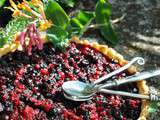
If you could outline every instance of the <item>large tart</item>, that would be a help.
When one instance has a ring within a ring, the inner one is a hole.
[[[64,81],[75,80],[79,80],[85,82],[90,82],[94,81],[100,77],[126,64],[127,62],[122,55],[118,54],[115,50],[105,45],[101,45],[96,42],[90,42],[86,40],[80,40],[75,37],[68,43],[68,47],[62,52],[54,48],[53,45],[45,40],[44,48],[41,52],[34,48],[31,57],[26,52],[17,50],[20,48],[20,44],[17,43],[7,44],[2,48],[0,48],[0,116],[0,120],[10,119],[11,120],[138,120],[145,120],[148,113],[148,102],[144,100],[121,96],[114,95],[100,94],[96,94],[93,99],[85,102],[76,102],[68,100],[64,97],[62,92],[61,87]],[[128,84],[113,88],[113,89],[126,91],[135,93],[148,94],[148,88],[145,83],[145,81],[142,81],[135,84]],[[136,68],[132,66],[128,70],[113,77],[109,80],[117,79],[136,73]]]

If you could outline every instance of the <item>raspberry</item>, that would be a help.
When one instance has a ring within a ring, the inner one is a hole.
[[[31,107],[27,105],[24,109],[23,112],[23,119],[27,119],[30,120],[34,119],[35,115],[35,113],[32,107]]]
[[[135,108],[139,107],[137,105],[137,101],[135,100],[131,100],[130,98],[129,103],[131,106],[131,107]]]
[[[49,73],[48,69],[44,68],[40,70],[41,74],[44,75],[48,75]]]
[[[24,72],[24,68],[22,68],[18,71],[19,75],[22,75]]]
[[[51,63],[48,65],[50,69],[52,69],[56,66],[55,65]]]
[[[59,75],[62,80],[65,78],[65,74],[62,72],[58,72]]]
[[[38,69],[36,70],[40,69],[40,65],[38,64],[36,64],[35,67],[35,69]]]

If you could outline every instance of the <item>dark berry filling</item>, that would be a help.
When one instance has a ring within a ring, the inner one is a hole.
[[[39,51],[34,48],[32,56],[28,56],[26,53],[17,51],[9,54],[0,58],[0,119],[27,120],[93,120],[135,120],[139,117],[141,110],[141,102],[139,99],[135,99],[127,97],[113,95],[99,94],[95,95],[92,100],[84,102],[76,102],[65,99],[62,92],[61,87],[64,81],[73,80],[79,80],[85,82],[91,82],[108,73],[120,67],[120,65],[113,60],[109,59],[99,52],[89,46],[71,43],[64,52],[60,52],[58,49],[54,49],[51,44],[45,44],[43,51]],[[113,89],[120,90],[137,93],[138,91],[135,84],[127,84]],[[118,79],[127,75],[127,72],[125,72],[112,77],[111,79]]]

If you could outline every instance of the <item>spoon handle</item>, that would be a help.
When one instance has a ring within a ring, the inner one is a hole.
[[[123,71],[127,69],[136,62],[140,65],[143,65],[145,62],[143,58],[141,57],[136,57],[134,58],[128,63],[122,67],[104,76],[100,78],[93,83],[95,85],[103,81],[104,80],[105,80]]]
[[[121,91],[117,91],[105,89],[102,89],[98,92],[109,94],[119,95],[124,96],[132,97],[136,98],[145,99],[153,101],[160,101],[160,96],[158,96],[158,95],[153,93],[149,93],[149,95],[145,95],[133,93],[125,92]]]
[[[149,95],[145,95],[133,93],[130,93],[121,91],[117,91],[105,89],[101,89],[99,92],[103,93],[110,94],[118,95],[131,97],[145,99],[150,99]]]
[[[108,87],[118,86],[122,84],[134,82],[143,81],[141,80],[149,78],[160,75],[160,68],[159,70],[145,71],[147,72],[138,73],[134,75],[128,77],[120,80],[115,80],[109,83],[103,85],[99,85],[98,88],[99,89],[105,88]]]

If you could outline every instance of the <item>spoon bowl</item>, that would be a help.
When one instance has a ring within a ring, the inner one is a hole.
[[[93,96],[87,97],[86,96],[84,97],[72,96],[65,93],[64,92],[64,97],[70,100],[75,101],[80,101],[78,102],[82,101],[81,102],[89,100],[93,98]]]
[[[62,86],[62,88],[65,94],[70,95],[76,97],[74,96],[78,96],[80,98],[86,98],[90,97],[95,93],[97,92],[94,92],[95,88],[92,84],[88,84],[80,81],[66,81],[68,82],[64,82]]]

